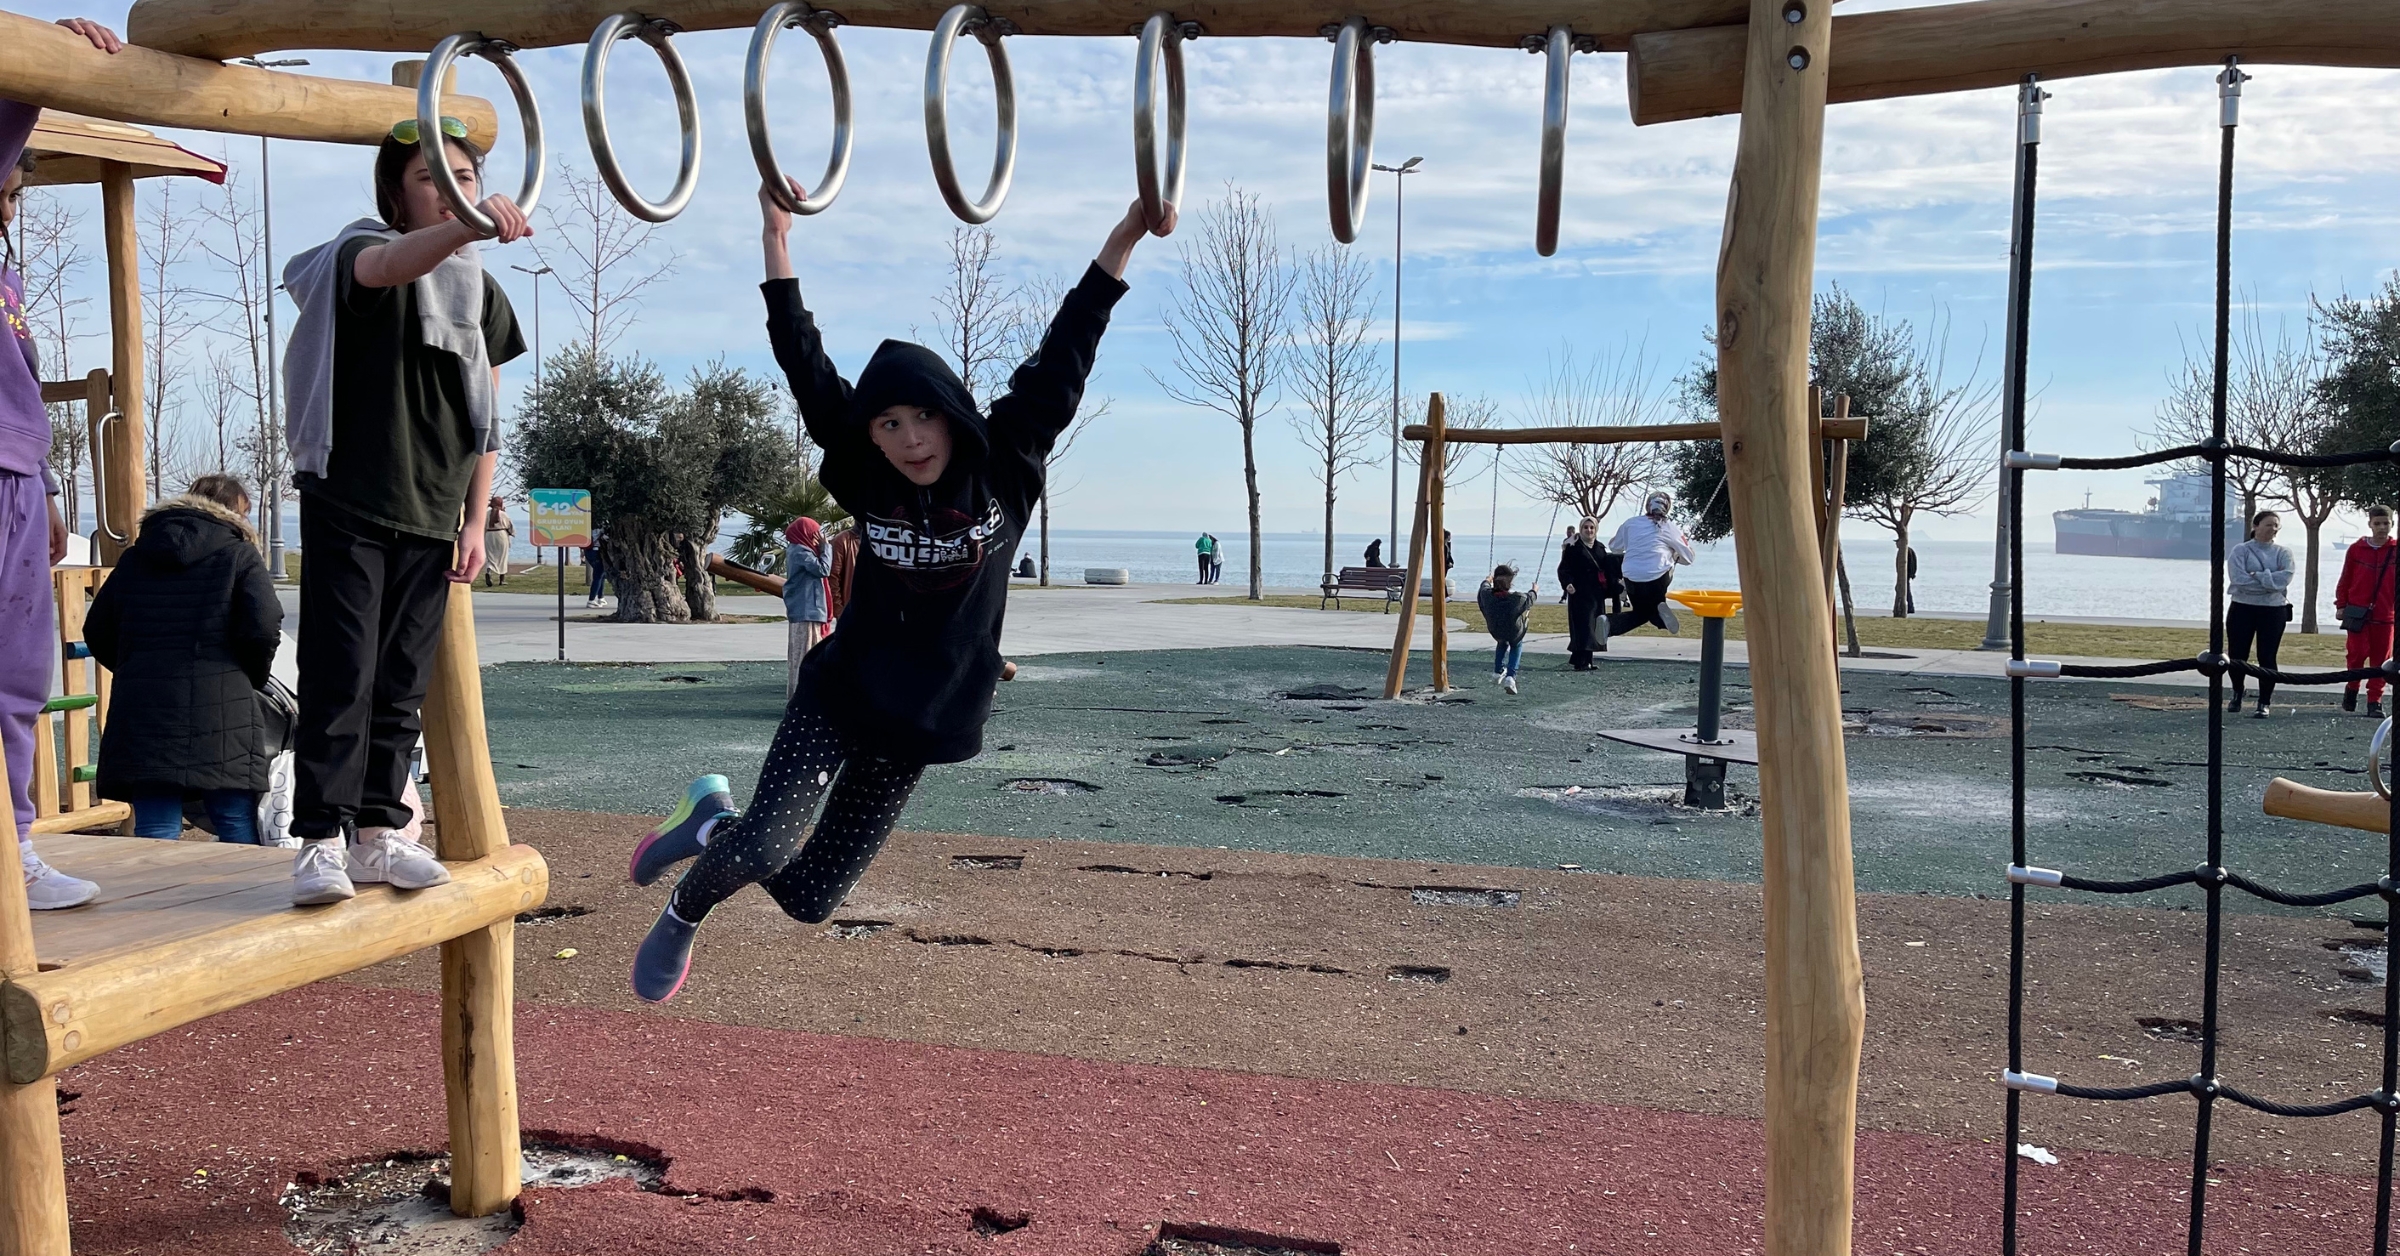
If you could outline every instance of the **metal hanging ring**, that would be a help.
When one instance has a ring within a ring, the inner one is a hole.
[[[1197,36],[1197,23],[1177,23],[1171,14],[1163,11],[1152,14],[1141,28],[1135,80],[1134,139],[1139,195],[1147,224],[1154,227],[1164,221],[1168,209],[1179,207],[1184,194],[1187,156],[1186,87],[1182,42]],[[1163,62],[1167,100],[1167,149],[1163,190],[1157,154],[1157,79]]]
[[[1338,242],[1353,243],[1363,228],[1370,187],[1374,117],[1373,64],[1372,46],[1377,34],[1363,17],[1353,17],[1328,32],[1335,43],[1328,112],[1327,182],[1332,230]]]
[[[845,181],[852,153],[852,98],[845,63],[833,30],[845,21],[834,11],[813,9],[805,0],[785,0],[766,11],[754,29],[747,59],[744,94],[745,116],[751,150],[767,196],[789,213],[812,216],[830,207]],[[824,59],[834,112],[834,138],[827,169],[805,198],[794,198],[772,147],[765,86],[774,44],[781,30],[798,27],[812,34]]]
[[[671,36],[682,28],[664,19],[648,18],[636,12],[623,12],[602,19],[588,43],[582,71],[581,98],[585,127],[597,171],[622,206],[636,217],[655,224],[673,219],[685,208],[696,188],[701,151],[701,128],[694,88],[684,61],[672,45]],[[616,42],[635,37],[654,48],[667,74],[675,99],[682,141],[680,166],[675,184],[663,202],[652,203],[634,189],[615,158],[606,120],[604,80],[609,57]]]
[[[955,216],[970,224],[983,224],[996,216],[1011,186],[1016,153],[1016,104],[1007,56],[1000,37],[1014,30],[973,4],[958,4],[947,10],[933,31],[924,84],[924,112],[932,167],[941,194]],[[984,43],[993,78],[996,99],[997,127],[994,167],[981,200],[969,202],[960,186],[950,149],[946,120],[947,76],[952,46],[962,32],[972,32]]]
[[[455,217],[486,237],[497,235],[498,225],[475,204],[468,201],[450,169],[444,134],[440,126],[441,85],[455,60],[461,56],[476,55],[490,62],[505,78],[519,110],[524,140],[524,176],[515,202],[518,209],[530,216],[537,204],[544,177],[545,155],[539,109],[529,84],[512,55],[517,46],[476,32],[462,32],[443,39],[433,49],[422,68],[417,93],[417,116],[420,148],[425,156],[429,178]]]
[[[2386,800],[2391,799],[2391,788],[2388,778],[2393,728],[2393,719],[2388,717],[2381,722],[2371,740],[2367,761],[2367,777],[2375,793]]]
[[[1569,107],[1573,37],[1567,25],[1553,25],[1540,43],[1546,57],[1546,75],[1539,166],[1539,188],[1537,197],[1536,250],[1541,257],[1553,256],[1557,247],[1563,190],[1563,170]]]

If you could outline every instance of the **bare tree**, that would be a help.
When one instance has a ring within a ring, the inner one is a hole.
[[[2202,335],[2196,343],[2184,340],[2182,361],[2167,374],[2167,392],[2160,402],[2148,442],[2154,449],[2199,444],[2211,438],[2213,431],[2214,358],[2209,335]],[[2261,427],[2261,414],[2237,403],[2242,393],[2240,367],[2255,355],[2255,316],[2247,311],[2235,345],[2233,377],[2228,380],[2227,437],[2233,443],[2263,448],[2270,447],[2271,434]],[[2227,460],[2226,480],[2241,496],[2244,520],[2255,514],[2262,499],[2271,496],[2276,483],[2273,467],[2245,460]],[[2190,473],[2206,473],[2211,469],[2206,461],[2196,460],[2178,465],[2178,469]]]
[[[149,356],[147,390],[148,474],[150,496],[154,501],[165,496],[165,485],[182,477],[182,443],[178,421],[182,412],[184,380],[189,368],[182,347],[203,326],[195,314],[194,291],[183,282],[184,271],[199,234],[196,208],[179,208],[173,196],[176,180],[164,179],[150,184],[156,194],[139,223],[141,259],[148,271],[142,292]]]
[[[255,421],[257,401],[249,386],[238,350],[220,349],[210,354],[202,384],[201,400],[212,438],[208,470],[221,473],[233,470],[244,439]]]
[[[2281,451],[2312,452],[2325,448],[2338,422],[2334,411],[2324,404],[2320,383],[2328,369],[2312,328],[2304,324],[2297,343],[2281,318],[2271,339],[2261,329],[2255,306],[2245,310],[2242,330],[2235,344],[2228,387],[2228,414],[2241,414],[2244,426],[2266,437],[2257,447]],[[2305,532],[2300,632],[2317,634],[2322,528],[2343,500],[2343,473],[2320,468],[2269,466],[2269,497],[2288,505],[2302,523]]]
[[[1525,426],[1639,426],[1662,422],[1668,417],[1669,403],[1641,344],[1630,344],[1579,363],[1572,347],[1564,347],[1548,361],[1546,374],[1529,392],[1523,417]],[[1660,480],[1668,472],[1663,447],[1652,442],[1614,445],[1527,445],[1517,457],[1519,471],[1536,498],[1582,517],[1605,518],[1627,492]]]
[[[1183,288],[1163,318],[1175,350],[1174,364],[1181,386],[1152,375],[1171,397],[1185,404],[1207,407],[1233,419],[1240,428],[1243,446],[1249,538],[1249,599],[1263,598],[1262,547],[1255,435],[1258,421],[1272,412],[1287,353],[1285,339],[1294,280],[1291,266],[1278,245],[1272,215],[1256,196],[1228,183],[1225,198],[1208,206],[1197,238],[1179,246]]]
[[[672,273],[680,256],[669,250],[665,261],[653,264],[649,255],[658,228],[626,214],[600,180],[570,167],[561,172],[564,194],[554,193],[543,208],[546,231],[528,239],[539,262],[554,269],[562,288],[585,322],[584,342],[604,357],[635,321],[643,291]]]
[[[1114,399],[1105,395],[1096,397],[1087,393],[1074,418],[1045,453],[1043,491],[1038,501],[1039,545],[1038,576],[1041,587],[1050,586],[1050,510],[1053,499],[1071,492],[1075,484],[1060,485],[1055,482],[1055,470],[1090,424],[1110,411]],[[1019,289],[1013,315],[1008,322],[1010,352],[1018,362],[1032,357],[1046,335],[1052,317],[1063,301],[1069,286],[1055,277],[1038,277]]]
[[[1948,320],[1938,311],[1909,353],[1906,380],[1893,394],[1887,413],[1872,416],[1885,433],[1877,473],[1851,502],[1850,514],[1884,525],[1893,532],[1896,544],[1893,618],[1909,615],[1909,533],[1918,515],[1950,516],[1974,510],[1995,488],[1997,470],[1989,453],[1997,428],[1997,384],[1980,380],[1980,357],[1961,383],[1950,383],[1947,362]]]
[[[27,195],[17,217],[19,259],[24,281],[24,310],[46,375],[54,379],[72,378],[72,351],[81,321],[78,312],[89,302],[87,297],[69,295],[75,280],[90,260],[80,245],[82,216],[53,196],[36,191]],[[52,403],[46,407],[52,431],[51,466],[61,485],[61,513],[70,532],[80,531],[80,478],[88,448],[88,416],[79,422],[74,403]]]
[[[998,272],[999,251],[996,234],[987,227],[954,227],[949,244],[949,265],[943,286],[935,296],[940,341],[958,367],[960,377],[980,403],[988,403],[1004,384],[1015,363],[1012,356],[1020,360],[1038,346],[1047,319],[1034,325],[1029,346],[1021,329],[1028,315],[1024,307],[1026,295],[1008,284]]]
[[[1375,464],[1376,439],[1383,434],[1383,413],[1376,407],[1379,357],[1366,337],[1376,313],[1372,268],[1349,248],[1329,243],[1302,254],[1298,268],[1295,327],[1289,379],[1306,406],[1306,413],[1288,417],[1310,455],[1323,491],[1323,579],[1330,584],[1336,573],[1334,555],[1335,511],[1340,478],[1351,469]]]
[[[240,454],[252,487],[260,542],[273,531],[266,516],[278,495],[270,490],[289,473],[282,424],[270,402],[270,373],[277,368],[267,334],[268,307],[275,297],[276,282],[267,253],[262,207],[251,201],[235,173],[228,172],[221,199],[206,211],[217,231],[200,245],[216,264],[219,288],[209,294],[219,305],[211,327],[233,343],[233,349],[212,358],[209,407],[217,432],[219,470],[231,470]],[[247,403],[246,424],[227,433],[231,418],[221,400],[230,387]]]

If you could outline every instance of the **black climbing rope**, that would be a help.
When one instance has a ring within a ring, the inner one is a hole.
[[[2400,459],[2400,444],[2379,450],[2303,455],[2232,445],[2226,438],[2227,361],[2229,355],[2231,220],[2235,143],[2243,71],[2231,57],[2219,77],[2221,142],[2217,205],[2215,347],[2210,439],[2200,443],[2123,458],[2073,458],[2027,453],[2021,400],[2007,415],[2011,586],[2023,590],[2023,477],[2025,470],[2130,468],[2195,458],[2208,462],[2212,482],[2209,646],[2199,657],[2123,665],[2073,664],[2027,659],[2022,598],[2013,599],[2011,614],[2012,805],[2011,812],[2011,940],[2002,1251],[2017,1253],[2021,1099],[2027,1092],[2114,1103],[2187,1093],[2197,1102],[2186,1247],[2190,1256],[2203,1253],[2214,1111],[2219,1100],[2283,1118],[2323,1118],[2371,1108],[2381,1117],[2381,1139],[2373,1252],[2389,1256],[2396,1137],[2400,1123],[2400,984],[2385,982],[2381,1081],[2377,1091],[2314,1104],[2288,1104],[2249,1094],[2218,1077],[2223,893],[2228,888],[2280,905],[2314,908],[2377,897],[2384,903],[2386,964],[2400,971],[2400,931],[2390,928],[2391,904],[2400,901],[2400,790],[2394,791],[2385,873],[2376,881],[2323,891],[2290,890],[2261,883],[2224,866],[2224,688],[2227,677],[2253,677],[2293,685],[2327,685],[2382,676],[2400,685],[2400,659],[2372,668],[2290,673],[2225,658],[2224,584],[2227,465],[2232,458],[2299,467],[2332,467]],[[2029,864],[2026,824],[2027,682],[2050,677],[2125,678],[2195,671],[2208,678],[2205,860],[2195,868],[2134,879],[2091,879]],[[2206,902],[2199,1069],[2195,1075],[2127,1087],[2089,1087],[2027,1071],[2023,1050],[2026,893],[2032,887],[2110,895],[2144,894],[2185,886],[2197,887]],[[2017,189],[2013,321],[2020,355],[2006,367],[2021,385],[2029,299],[2035,163],[2041,93],[2029,76],[2020,96],[2021,175]]]

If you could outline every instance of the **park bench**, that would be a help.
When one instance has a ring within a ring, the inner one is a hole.
[[[1382,595],[1387,613],[1398,599],[1405,583],[1406,571],[1398,567],[1343,567],[1336,578],[1321,584],[1320,610],[1329,600],[1338,607],[1343,596]]]

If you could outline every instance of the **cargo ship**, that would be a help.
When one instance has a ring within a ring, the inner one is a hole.
[[[2158,490],[2143,512],[2090,508],[2073,509],[2053,512],[2056,553],[2149,558],[2206,560],[2210,558],[2210,475],[2189,474],[2146,482]],[[2240,543],[2243,537],[2238,496],[2228,487],[2225,512],[2227,549]]]

